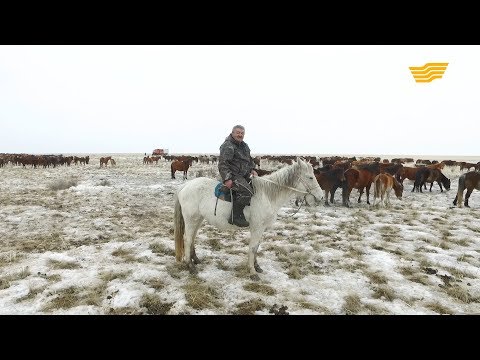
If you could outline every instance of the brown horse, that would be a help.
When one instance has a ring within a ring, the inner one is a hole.
[[[369,197],[370,189],[376,175],[380,174],[380,167],[379,162],[375,162],[371,163],[365,164],[360,164],[356,165],[352,168],[358,171],[358,178],[356,182],[353,187],[359,190],[360,195],[357,202],[361,204],[361,197],[365,188],[366,190],[367,202],[370,206]],[[344,200],[344,204],[349,202],[350,192],[347,192],[346,197]]]
[[[252,161],[253,161],[256,167],[260,168],[261,159],[260,156],[258,156],[254,158],[252,156]]]
[[[426,187],[426,182],[431,183],[430,188],[430,192],[435,181],[437,182],[442,192],[443,192],[442,183],[446,190],[450,190],[451,181],[438,169],[433,169],[425,167],[417,171],[414,186],[412,193],[415,189],[418,191],[422,192],[422,185]]]
[[[403,189],[403,185],[396,179],[390,174],[386,173],[381,173],[375,177],[374,182],[374,196],[373,205],[375,205],[376,200],[379,196],[381,199],[379,203],[383,203],[385,207],[386,206],[390,206],[390,193],[393,187],[396,196],[398,199],[402,199]]]
[[[192,164],[193,158],[188,158],[190,159],[182,160],[176,160],[172,161],[171,166],[171,178],[175,180],[175,172],[178,171],[183,171],[183,176],[184,180],[187,179],[187,172],[189,168]]]
[[[100,160],[100,169],[104,163],[105,167],[107,167],[108,161],[111,160],[111,156],[107,156],[109,157],[101,157]]]
[[[467,190],[464,203],[465,207],[469,207],[468,200],[471,194],[474,189],[480,190],[480,172],[472,171],[461,175],[459,178],[458,189],[457,194],[452,204],[462,208],[463,193],[466,188]]]
[[[314,174],[320,187],[324,190],[324,194],[325,205],[329,207],[328,197],[329,192],[330,194],[330,202],[333,203],[334,195],[335,192],[338,187],[342,187],[345,180],[344,172],[344,168],[331,168],[333,169],[323,171],[319,168],[318,170],[314,169]]]

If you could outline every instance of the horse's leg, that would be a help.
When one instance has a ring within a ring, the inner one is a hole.
[[[185,221],[185,243],[184,247],[185,253],[185,261],[191,274],[197,274],[198,272],[195,265],[196,263],[195,258],[198,260],[195,253],[194,244],[195,237],[203,219],[194,218],[189,221]]]
[[[371,183],[367,185],[366,188],[367,204],[369,204],[370,206],[369,197],[369,193],[371,185]]]
[[[334,196],[335,192],[338,187],[339,186],[334,186],[330,191],[330,203],[332,203],[333,205],[334,201]]]
[[[358,203],[361,203],[361,197],[363,193],[364,189],[364,188],[363,186],[360,190],[359,188],[359,192],[360,194],[358,199]]]
[[[465,199],[464,203],[465,207],[469,207],[468,201],[471,194],[473,190],[473,186],[472,188],[467,188],[467,193],[466,191]]]
[[[438,184],[441,190],[442,193],[443,191],[442,185],[440,181],[437,181]],[[433,183],[432,184],[433,186]]]
[[[251,279],[257,281],[261,279],[256,272],[262,273],[263,271],[258,264],[257,259],[257,253],[263,231],[258,230],[256,231],[251,231],[251,237],[249,245],[248,254],[248,265],[250,277]]]
[[[328,190],[324,190],[325,206],[330,206],[329,202],[328,201],[328,192],[329,192]]]

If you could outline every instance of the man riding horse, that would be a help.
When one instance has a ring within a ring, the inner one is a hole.
[[[234,197],[232,202],[233,220],[230,216],[229,223],[242,227],[246,227],[250,225],[244,217],[243,209],[249,204],[254,191],[248,181],[251,175],[257,176],[257,172],[254,170],[255,165],[250,155],[250,150],[248,145],[243,140],[245,133],[245,128],[239,124],[233,127],[231,133],[220,147],[220,154],[218,162],[219,171],[224,185],[229,189],[233,190]]]

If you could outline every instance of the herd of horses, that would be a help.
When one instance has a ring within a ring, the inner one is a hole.
[[[364,192],[366,193],[366,201],[370,206],[370,191],[373,184],[374,187],[374,195],[383,197],[386,192],[394,191],[399,199],[403,191],[403,183],[406,178],[415,182],[412,191],[423,192],[422,188],[426,188],[426,184],[430,182],[430,193],[435,182],[439,185],[441,191],[450,189],[451,181],[441,171],[444,165],[442,163],[434,164],[423,167],[410,168],[399,164],[387,164],[376,161],[374,162],[361,163],[346,167],[341,164],[333,165],[329,164],[323,167],[314,170],[315,176],[320,186],[324,191],[324,197],[325,205],[328,206],[334,202],[334,194],[338,188],[342,188],[342,202],[345,207],[351,207],[350,196],[353,189],[357,189],[359,193],[357,202],[361,204],[361,199]],[[385,174],[389,176],[379,176]],[[389,204],[387,200],[384,204]],[[298,205],[298,198],[296,204]]]
[[[303,194],[305,201],[309,195],[318,203],[323,195],[326,206],[333,202],[335,190],[341,187],[343,204],[348,207],[350,194],[354,188],[359,190],[359,204],[365,189],[368,205],[370,189],[373,185],[373,207],[378,203],[390,206],[390,196],[392,192],[401,200],[404,189],[403,183],[406,178],[415,182],[412,191],[421,192],[430,182],[430,192],[435,181],[439,186],[441,191],[450,189],[451,181],[441,172],[445,164],[440,163],[414,168],[405,167],[401,164],[387,164],[378,162],[360,163],[348,167],[334,164],[328,164],[315,170],[309,162],[299,159],[273,172],[257,169],[258,176],[251,179],[254,192],[250,205],[245,208],[245,217],[249,221],[250,241],[248,248],[248,266],[250,279],[259,280],[258,273],[263,272],[257,261],[257,253],[263,232],[272,225],[280,206],[291,196],[297,192],[297,201]],[[197,273],[196,265],[200,263],[195,251],[195,237],[204,220],[221,230],[235,230],[235,226],[226,222],[233,205],[229,202],[216,200],[213,191],[218,181],[214,179],[199,177],[180,185],[175,195],[174,220],[174,232],[176,261],[185,261],[191,274]],[[460,206],[463,200],[463,191],[467,190],[464,205],[468,207],[468,199],[474,189],[480,190],[480,172],[472,171],[460,176],[458,192],[453,204]],[[172,178],[174,175],[174,166],[172,161]]]
[[[327,207],[334,202],[334,196],[337,189],[342,189],[342,204],[347,207],[351,207],[350,196],[353,189],[357,189],[359,193],[357,202],[361,204],[362,194],[366,192],[366,201],[370,206],[370,190],[374,185],[374,205],[376,198],[380,198],[384,205],[390,205],[390,192],[394,191],[397,198],[401,199],[404,188],[403,184],[405,179],[413,180],[414,184],[411,191],[423,192],[423,189],[427,190],[427,183],[431,185],[429,189],[431,193],[434,183],[437,183],[441,191],[450,190],[451,182],[441,171],[446,166],[444,162],[431,163],[424,166],[409,167],[399,163],[383,163],[377,160],[351,166],[351,162],[342,162],[337,161],[332,164],[328,164],[321,168],[314,168],[314,175],[319,185],[324,192],[324,202]],[[187,171],[192,165],[194,158],[190,156],[176,156],[172,161],[170,165],[172,179],[175,179],[175,171],[183,171],[183,180],[187,180]],[[459,186],[459,191],[467,189],[464,204],[468,208],[468,200],[473,189],[480,189],[480,180],[477,180],[478,171],[471,171],[465,180],[461,177],[464,187]],[[271,170],[260,169],[260,157],[251,158],[256,166],[256,171],[260,177],[272,174]],[[463,163],[459,165],[467,170],[475,164]],[[458,205],[457,198],[463,199],[463,195],[457,195],[453,204]],[[295,202],[298,206],[299,197]],[[292,163],[290,159],[286,163]],[[385,173],[385,176],[378,176]]]

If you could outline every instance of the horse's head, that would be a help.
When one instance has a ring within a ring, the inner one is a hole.
[[[443,184],[446,190],[450,190],[451,180],[446,177],[442,174],[443,176]]]
[[[298,157],[295,166],[299,167],[298,168],[297,173],[297,181],[296,188],[307,193],[305,198],[308,205],[312,205],[313,202],[320,203],[322,196],[322,191],[316,179],[312,165],[306,161]],[[312,202],[312,197],[315,199]]]
[[[404,188],[404,186],[394,178],[394,186],[393,186],[395,194],[398,199],[402,199],[403,192]]]

